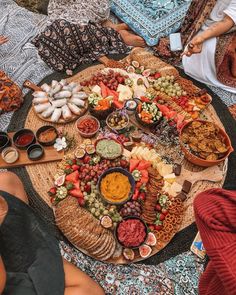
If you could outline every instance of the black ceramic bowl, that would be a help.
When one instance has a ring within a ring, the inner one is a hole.
[[[152,128],[156,126],[161,122],[162,118],[162,116],[158,121],[151,123],[147,123],[142,120],[139,116],[137,110],[135,113],[135,117],[138,123],[144,127]]]
[[[101,196],[105,202],[111,204],[116,205],[120,205],[125,203],[133,196],[135,187],[135,181],[131,173],[124,169],[120,167],[114,167],[108,169],[99,177],[97,187],[98,185],[98,190]],[[120,202],[113,202],[106,199],[102,194],[100,188],[102,179],[107,175],[115,172],[118,172],[128,177],[131,187],[130,192],[128,196],[124,201]]]
[[[47,126],[43,126],[38,129],[36,133],[36,138],[39,143],[44,146],[51,146],[55,143],[57,136],[58,138],[58,133],[56,128],[54,126],[46,125]],[[39,138],[41,133],[46,132],[44,131],[50,130],[51,128],[54,132],[55,130],[55,138],[53,140],[47,141],[41,141]]]
[[[27,153],[28,157],[31,161],[35,161],[39,160],[43,157],[44,153],[44,150],[42,146],[38,144],[34,144],[29,147],[28,146]]]
[[[11,141],[7,133],[3,132],[0,132],[0,152],[2,151],[7,147],[11,146]]]
[[[144,244],[147,238],[148,234],[148,228],[146,224],[140,217],[134,216],[126,216],[128,217],[124,217],[123,220],[118,223],[115,229],[115,235],[116,239],[121,246],[125,248],[132,249],[137,249]],[[137,220],[144,225],[145,231],[145,236],[141,242],[137,245],[133,246],[128,246],[123,244],[120,240],[118,235],[118,231],[119,227],[122,223],[123,222],[127,220]]]
[[[19,149],[26,150],[28,147],[36,142],[36,139],[33,131],[29,129],[21,129],[14,134],[13,138],[13,142],[15,146]],[[27,139],[26,141],[27,137],[29,137],[28,140]]]
[[[112,104],[110,107],[111,108],[109,108],[105,110],[95,110],[93,107],[89,106],[89,110],[90,114],[100,120],[105,120],[108,116],[109,115],[114,111],[114,108]]]

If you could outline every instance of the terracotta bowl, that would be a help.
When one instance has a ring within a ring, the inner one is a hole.
[[[192,123],[192,121],[189,122],[183,126],[180,132],[179,139],[180,137],[180,145],[184,154],[186,159],[193,164],[204,167],[210,167],[216,165],[217,165],[225,160],[234,150],[231,144],[231,141],[226,132],[222,129],[216,124],[213,123],[215,126],[219,128],[219,131],[225,139],[225,143],[228,147],[228,151],[225,154],[225,156],[218,160],[205,160],[201,158],[196,156],[197,155],[192,154],[190,150],[186,148],[185,144],[182,141],[182,134],[184,129]],[[209,122],[207,121],[201,120],[197,120],[195,121],[204,122]]]

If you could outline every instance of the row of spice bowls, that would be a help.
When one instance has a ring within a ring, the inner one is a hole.
[[[50,146],[54,144],[58,135],[58,133],[55,127],[49,125],[43,126],[38,129],[35,134],[31,129],[24,128],[18,131],[13,135],[12,140],[8,133],[4,132],[0,132],[0,150],[2,158],[6,163],[11,164],[15,163],[18,160],[20,151],[26,151],[29,160],[34,161],[40,160],[44,155],[44,146]]]

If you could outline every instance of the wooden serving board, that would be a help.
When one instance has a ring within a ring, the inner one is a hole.
[[[4,169],[11,168],[19,167],[29,165],[33,165],[41,163],[46,163],[56,161],[61,161],[64,155],[64,151],[57,152],[55,148],[52,146],[45,147],[47,146],[44,147],[44,153],[43,157],[39,160],[35,161],[32,161],[28,158],[26,150],[22,150],[18,149],[17,150],[19,153],[19,157],[17,161],[15,163],[9,164],[4,161],[0,155],[0,169]],[[8,133],[8,134],[11,139],[12,140],[14,133],[15,132],[10,132],[12,133]],[[12,145],[13,147],[15,146],[13,145]]]

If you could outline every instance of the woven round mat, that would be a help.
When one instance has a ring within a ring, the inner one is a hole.
[[[45,202],[51,207],[50,198],[47,193],[52,186],[54,181],[53,177],[56,173],[58,163],[54,162],[50,162],[52,163],[31,165],[26,167],[29,176],[31,180],[33,186],[36,191]],[[216,183],[207,181],[200,181],[194,184],[188,198],[185,202],[185,206],[186,210],[184,216],[183,222],[182,222],[180,230],[185,228],[194,222],[193,201],[196,194],[201,192],[207,189],[214,188],[222,187],[224,182],[225,176],[227,169],[227,161],[221,165],[221,169],[225,171],[222,181]],[[86,69],[79,73],[75,76],[69,79],[71,81],[76,81],[80,82],[91,77],[95,73],[99,71],[105,67],[102,65],[97,65]],[[25,122],[25,128],[37,129],[43,125],[47,125],[48,123],[41,120],[36,116],[32,109],[29,112]],[[204,111],[204,115],[206,116],[209,121],[213,121],[221,127],[224,128],[224,127],[212,106],[209,106],[207,110]],[[75,138],[78,146],[81,139],[77,133],[74,127],[74,123],[69,123],[64,126],[64,131]],[[182,164],[187,170],[194,171],[201,171],[202,168],[192,165],[189,161],[183,160]],[[53,124],[57,127],[60,125]]]

